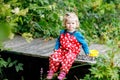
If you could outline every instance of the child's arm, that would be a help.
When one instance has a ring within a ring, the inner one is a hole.
[[[56,41],[55,48],[54,46],[54,51],[59,49],[60,47],[60,37],[58,37]]]
[[[54,51],[59,49],[60,47],[60,36],[59,36],[56,41],[55,48],[54,46]],[[65,30],[61,30],[60,33],[60,35],[64,33]]]
[[[76,32],[75,34],[76,38],[78,41],[79,42],[80,42],[85,53],[87,55],[90,53],[89,50],[87,42],[86,42],[84,37],[80,32]]]

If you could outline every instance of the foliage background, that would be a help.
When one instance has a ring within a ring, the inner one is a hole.
[[[80,21],[80,26],[78,30],[80,30],[86,38],[86,39],[88,42],[92,42],[107,43],[113,41],[116,43],[120,44],[120,0],[0,0],[0,50],[4,49],[3,48],[2,42],[6,39],[8,38],[12,39],[14,36],[14,34],[21,35],[26,38],[27,38],[28,41],[32,40],[32,38],[36,38],[40,37],[52,39],[52,38],[56,38],[59,34],[59,32],[63,27],[62,23],[63,15],[67,12],[71,11],[75,12],[78,16]],[[4,63],[0,65],[0,70],[4,67],[8,66],[10,65],[1,58],[0,59],[0,63]],[[22,70],[22,64],[18,65],[16,65],[16,61],[10,64],[13,65],[15,64],[16,70],[17,71]],[[2,74],[2,71],[0,71],[0,74]],[[113,71],[115,70],[117,69],[113,69]],[[104,67],[108,65],[103,66]]]
[[[22,35],[24,33],[29,33],[28,36],[30,35],[31,37],[31,34],[33,38],[41,37],[46,38],[51,38],[51,37],[55,38],[59,35],[59,31],[63,28],[62,22],[63,14],[69,11],[73,11],[78,15],[80,22],[81,25],[80,25],[79,29],[83,34],[86,38],[88,42],[93,42],[106,43],[106,41],[111,40],[113,40],[117,42],[120,40],[120,31],[120,0],[77,0],[9,0],[1,0],[0,3],[1,8],[0,11],[0,22],[6,22],[10,24],[13,24],[14,22],[15,29],[12,31],[13,33]]]

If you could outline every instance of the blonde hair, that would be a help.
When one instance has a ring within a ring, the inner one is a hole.
[[[65,27],[66,21],[68,21],[70,19],[75,19],[76,23],[76,27],[79,27],[79,20],[77,15],[73,12],[68,12],[70,13],[66,13],[63,19],[63,24]]]

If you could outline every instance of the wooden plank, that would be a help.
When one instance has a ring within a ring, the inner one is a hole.
[[[50,54],[54,53],[53,52],[53,50],[56,40],[56,39],[51,40],[47,41],[46,41],[41,38],[34,39],[34,40],[30,42],[32,43],[27,43],[25,39],[20,36],[16,36],[14,39],[10,40],[8,40],[4,42],[5,48],[10,48],[10,50],[8,51],[16,52],[22,55],[24,55],[36,57],[41,57],[48,58]],[[92,44],[88,47],[91,49],[95,49],[98,50],[101,54],[104,53],[106,53],[107,49],[104,45],[96,44]],[[76,59],[76,62],[82,62],[95,63],[95,61],[91,61],[85,60]],[[82,49],[81,50],[80,55],[84,55],[84,53]]]

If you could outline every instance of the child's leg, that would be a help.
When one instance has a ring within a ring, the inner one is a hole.
[[[63,80],[70,69],[73,63],[76,58],[76,54],[72,53],[66,53],[61,63],[62,65],[61,69],[59,70],[61,71],[58,77],[59,80]]]
[[[60,58],[61,54],[59,51],[57,51],[51,55],[49,59],[49,69],[47,77],[47,79],[52,79],[54,72],[56,72],[58,69],[60,65],[60,61],[61,57]]]
[[[55,60],[57,61],[53,60],[55,59],[50,58],[49,61],[49,69],[53,71],[54,72],[56,72],[58,69],[60,65],[60,61]]]
[[[76,54],[71,52],[72,53],[66,53],[64,58],[63,59],[61,63],[62,65],[61,70],[65,71],[67,74],[68,72],[76,58],[77,55]]]

